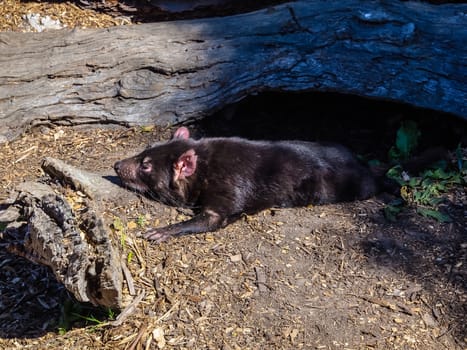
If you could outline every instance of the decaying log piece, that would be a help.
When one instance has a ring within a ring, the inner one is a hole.
[[[287,91],[334,91],[402,102],[452,113],[467,119],[467,59],[467,4],[432,5],[417,2],[344,0],[339,2],[319,1],[297,1],[246,14],[227,17],[124,26],[98,30],[65,30],[41,33],[0,33],[0,134],[4,140],[14,137],[28,127],[49,123],[70,125],[101,123],[137,124],[168,124],[206,116],[250,94],[266,90]]]
[[[83,170],[70,165],[58,159],[47,157],[42,161],[42,170],[53,178],[58,180],[71,186],[77,190],[82,192],[89,198],[96,201],[109,200],[116,202],[121,202],[128,198],[129,194],[118,185],[111,180],[119,181],[117,176],[111,176],[103,177],[102,175]]]
[[[35,262],[49,266],[57,278],[79,301],[88,302],[98,305],[122,309],[122,284],[123,280],[120,251],[116,248],[117,242],[113,242],[110,232],[103,219],[101,206],[105,200],[117,200],[121,203],[124,198],[131,199],[132,194],[123,190],[101,176],[75,168],[57,159],[47,158],[43,164],[43,170],[55,179],[72,186],[86,195],[78,209],[74,209],[65,196],[48,184],[37,182],[25,182],[17,187],[19,194],[15,204],[21,207],[23,215],[27,221],[27,228],[23,247],[14,246],[13,251]]]

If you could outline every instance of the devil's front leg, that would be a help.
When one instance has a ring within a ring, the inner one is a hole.
[[[173,236],[179,236],[189,234],[194,234],[204,232],[214,231],[226,225],[226,216],[212,210],[203,210],[203,211],[189,220],[175,224],[160,228],[149,229],[144,235],[144,238],[158,242],[162,242],[167,240]]]

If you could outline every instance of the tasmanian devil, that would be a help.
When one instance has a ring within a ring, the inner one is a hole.
[[[192,219],[162,228],[149,229],[144,238],[161,242],[173,236],[210,231],[223,227],[238,218],[244,213],[251,214],[270,207],[289,207],[357,200],[371,197],[378,191],[379,179],[367,167],[363,165],[344,146],[300,141],[252,141],[239,138],[203,138],[199,140],[192,139],[187,128],[180,127],[169,142],[156,144],[135,156],[115,163],[114,168],[124,185],[132,189],[139,191],[170,205],[190,207],[197,213]]]

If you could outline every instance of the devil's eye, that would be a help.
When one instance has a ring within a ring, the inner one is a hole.
[[[142,162],[140,166],[140,168],[141,170],[146,172],[151,170],[151,163],[147,162]]]

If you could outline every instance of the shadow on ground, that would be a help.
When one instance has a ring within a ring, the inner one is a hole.
[[[6,251],[5,247],[25,232],[2,232],[0,260],[0,346],[12,347],[19,338],[21,344],[30,345],[38,339],[53,350],[76,343],[94,346],[105,338],[107,346],[121,344],[122,338],[130,339],[142,325],[150,325],[164,315],[157,325],[164,328],[168,341],[193,348],[229,346],[275,348],[362,346],[384,349],[388,346],[438,348],[442,346],[461,349],[465,347],[466,329],[466,280],[467,252],[465,192],[458,188],[446,193],[445,208],[453,218],[453,223],[440,223],[418,215],[410,208],[393,223],[386,221],[381,211],[387,198],[381,196],[365,201],[317,207],[267,211],[243,219],[216,233],[185,237],[159,245],[147,245],[130,229],[126,235],[132,237],[145,265],[144,270],[135,258],[130,266],[137,288],[146,289],[150,298],[122,327],[89,331],[85,327],[58,337],[57,331],[69,296],[47,268],[29,262]],[[414,119],[423,133],[419,149],[441,145],[452,149],[466,141],[465,122],[450,116],[401,105],[332,94],[281,94],[268,93],[247,99],[191,126],[195,135],[219,136],[234,135],[257,139],[300,139],[338,142],[347,145],[363,158],[385,161],[401,120]],[[42,156],[54,156],[84,169],[107,172],[115,161],[138,151],[155,140],[169,138],[172,130],[155,128],[151,131],[114,129],[98,131],[90,137],[88,132],[66,129],[54,140],[55,130],[28,135],[1,151],[4,164],[13,164],[14,178],[4,169],[0,176],[12,182],[27,179],[37,179]],[[123,208],[116,204],[108,213],[129,222],[143,214],[164,222],[176,222],[181,214],[172,208],[157,209],[145,198],[134,208]],[[18,154],[24,154],[37,141],[36,154],[18,163]]]

